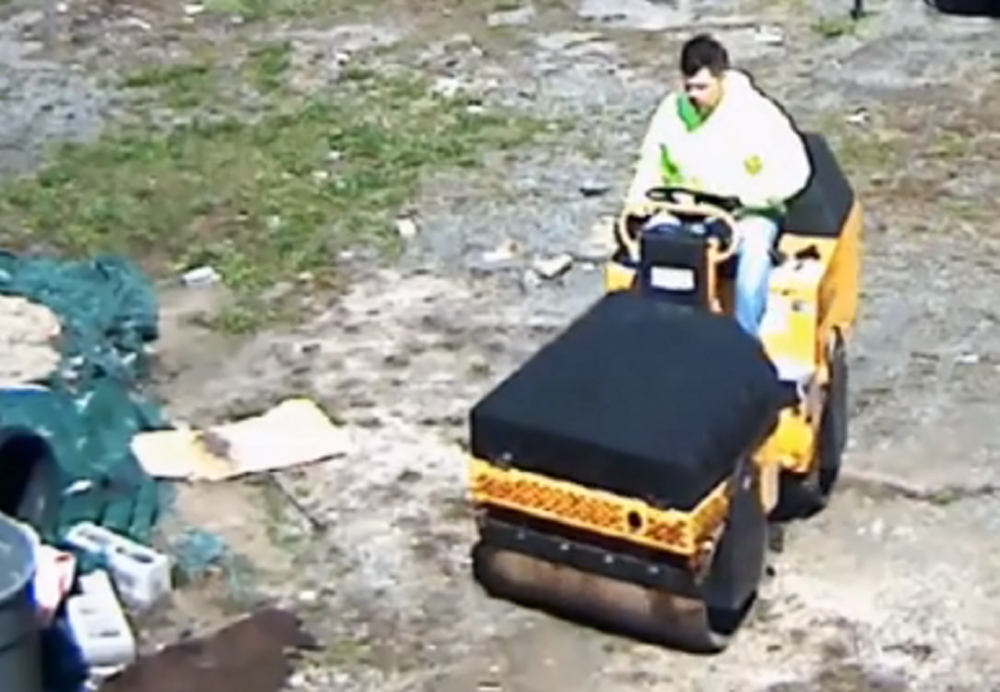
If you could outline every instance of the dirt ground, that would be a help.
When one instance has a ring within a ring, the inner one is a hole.
[[[352,290],[297,328],[263,333],[243,343],[193,325],[189,317],[214,311],[220,288],[165,290],[162,392],[175,417],[206,421],[260,408],[290,393],[307,393],[326,405],[354,433],[358,450],[348,458],[283,475],[294,504],[260,482],[182,488],[176,520],[218,533],[253,565],[252,595],[294,603],[327,648],[303,664],[292,687],[305,690],[468,692],[474,690],[533,692],[648,690],[735,692],[926,692],[1000,690],[1000,559],[1000,439],[995,428],[1000,367],[1000,321],[992,280],[999,272],[1000,134],[1000,25],[934,16],[919,3],[897,0],[868,3],[874,15],[843,36],[806,1],[700,2],[698,26],[712,27],[764,87],[781,98],[802,125],[822,129],[836,145],[867,209],[862,316],[851,350],[853,424],[842,488],[826,513],[794,529],[763,590],[761,609],[724,655],[710,659],[687,657],[604,635],[484,597],[469,575],[468,553],[474,532],[463,502],[464,416],[470,404],[600,294],[593,229],[603,214],[615,213],[645,121],[673,74],[676,49],[686,35],[683,13],[670,5],[607,1],[475,8],[437,17],[432,9],[387,12],[295,35],[303,46],[327,57],[346,41],[377,63],[418,65],[433,77],[480,94],[484,109],[499,103],[574,122],[550,144],[520,153],[511,165],[427,179],[413,205],[419,230],[396,267],[358,267]],[[31,15],[15,14],[0,30],[8,95],[0,106],[0,136],[14,153],[2,163],[10,170],[28,165],[24,146],[54,135],[89,136],[101,91],[88,88],[87,77],[30,55],[17,23],[31,24]],[[168,627],[149,634],[154,640],[178,628],[200,629],[218,622],[244,599],[217,585],[178,592]],[[570,251],[578,260],[562,278],[545,281],[530,270],[534,259]],[[780,46],[757,40],[759,25],[778,25],[785,34]],[[497,261],[489,252],[512,239],[522,246],[517,256]],[[130,25],[118,19],[102,41],[124,41]],[[114,6],[120,16],[157,17],[145,9]],[[824,4],[827,16],[849,9],[846,2]]]

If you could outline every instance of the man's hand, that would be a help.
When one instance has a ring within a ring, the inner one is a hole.
[[[772,208],[777,205],[781,204],[781,200],[768,199],[756,197],[743,196],[743,197],[736,198],[739,208],[743,210],[763,210]]]
[[[636,217],[650,217],[658,211],[657,203],[644,199],[628,202],[625,206],[625,212]]]

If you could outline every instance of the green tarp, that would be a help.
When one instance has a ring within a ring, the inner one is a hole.
[[[103,257],[87,261],[65,261],[0,253],[0,294],[24,297],[51,309],[62,322],[62,366],[37,388],[0,390],[0,446],[15,433],[30,432],[46,440],[53,463],[45,491],[52,514],[37,527],[45,539],[56,542],[65,530],[80,520],[89,520],[148,543],[164,495],[159,484],[144,473],[128,446],[134,432],[167,427],[159,407],[141,392],[151,364],[143,346],[157,338],[158,307],[154,287],[136,267],[121,258]],[[19,463],[16,459],[0,458],[0,464]]]

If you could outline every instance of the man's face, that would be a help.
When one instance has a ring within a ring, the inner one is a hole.
[[[721,76],[714,75],[708,68],[703,68],[691,77],[684,77],[683,82],[684,90],[695,107],[702,112],[710,110],[716,106],[721,97]]]

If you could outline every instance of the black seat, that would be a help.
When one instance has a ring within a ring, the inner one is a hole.
[[[831,238],[839,237],[854,203],[854,193],[825,137],[817,133],[805,132],[803,136],[812,170],[807,186],[789,202],[787,213],[782,220],[780,233],[791,232]]]

